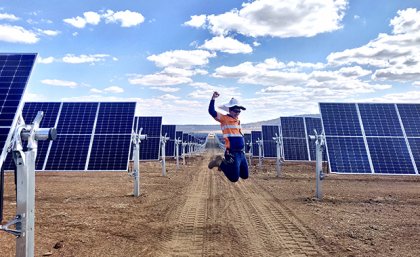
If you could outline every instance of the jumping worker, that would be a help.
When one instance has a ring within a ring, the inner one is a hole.
[[[214,92],[211,99],[208,110],[210,115],[217,121],[220,122],[223,135],[225,142],[225,149],[224,158],[219,155],[215,157],[209,162],[208,167],[210,169],[217,167],[224,172],[225,176],[232,182],[237,182],[240,178],[247,179],[249,175],[247,162],[245,154],[245,144],[243,135],[241,129],[240,121],[238,118],[241,110],[246,110],[234,97],[229,101],[230,102],[218,107],[228,112],[226,115],[216,112],[215,107],[215,99],[220,96],[218,92]]]

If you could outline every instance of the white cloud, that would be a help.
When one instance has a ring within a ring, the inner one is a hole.
[[[322,1],[314,0],[256,0],[256,1],[244,3],[241,9],[234,9],[228,12],[218,15],[210,15],[206,16],[207,26],[214,35],[226,35],[233,32],[252,37],[268,36],[285,38],[290,37],[311,37],[321,33],[329,32],[337,30],[343,26],[341,24],[347,4],[348,0],[326,0]],[[197,21],[196,25],[200,24]]]
[[[63,20],[64,22],[69,24],[77,28],[83,28],[85,27],[87,23],[86,19],[83,18],[79,16],[78,16],[74,18],[68,18]]]
[[[120,87],[116,86],[111,86],[106,88],[105,87],[104,91],[110,93],[123,93],[124,91],[124,89]]]
[[[39,40],[38,36],[33,32],[25,29],[25,28],[18,26],[4,25],[0,24],[0,41],[3,41],[11,43],[16,43],[33,44],[37,43]]]
[[[203,50],[193,50],[189,51],[185,50],[175,50],[173,51],[169,51],[162,53],[158,55],[152,55],[147,57],[148,60],[154,62],[156,66],[161,67],[165,67],[170,66],[182,68],[189,68],[193,66],[201,66],[205,65],[209,62],[209,58],[216,57],[216,54]]]
[[[121,23],[122,28],[123,27],[129,27],[136,26],[144,22],[144,18],[142,14],[137,12],[133,12],[128,10],[115,12],[111,10],[107,10],[105,14],[102,16],[104,17],[106,22],[109,23],[117,23],[117,22]]]
[[[61,31],[49,30],[43,30],[39,29],[38,32],[45,35],[50,36],[56,36],[61,33],[59,32]]]
[[[75,88],[79,86],[81,86],[77,83],[72,81],[68,81],[53,79],[45,79],[41,81],[41,83],[52,86],[64,87]]]
[[[398,16],[394,17],[390,22],[390,24],[393,28],[393,33],[396,34],[402,34],[407,33],[418,32],[420,29],[420,11],[418,11],[414,8],[409,8],[405,10],[400,10],[397,12]]]
[[[214,91],[218,91],[221,96],[222,101],[225,100],[229,101],[228,100],[233,96],[240,96],[241,94],[238,89],[237,87],[231,87],[224,85],[215,86],[207,83],[201,82],[195,82],[190,84],[191,87],[196,88],[192,92],[188,94],[188,97],[195,99],[204,99],[209,100],[211,97]]]
[[[253,50],[251,46],[247,44],[245,44],[237,40],[230,37],[218,36],[216,36],[209,40],[206,40],[204,44],[198,48],[200,48],[205,49],[213,51],[219,51],[228,53],[232,54],[245,53],[251,53]]]
[[[16,16],[12,14],[4,13],[0,13],[0,20],[3,20],[16,21],[20,19]]]
[[[48,64],[53,63],[55,61],[54,57],[49,57],[43,58],[40,56],[38,56],[36,60],[38,62],[36,63]]]
[[[89,91],[92,93],[96,94],[100,94],[104,92],[103,91],[96,88],[91,88]]]
[[[158,98],[164,100],[169,100],[173,101],[171,100],[176,100],[180,99],[180,97],[169,94],[164,94],[166,95],[162,95]]]
[[[168,93],[172,93],[176,92],[180,90],[180,88],[168,87],[164,87],[158,86],[160,87],[151,87],[149,88],[157,90]]]
[[[417,80],[420,74],[420,11],[411,8],[406,10],[398,11],[398,15],[391,20],[390,24],[393,28],[393,34],[379,34],[377,38],[362,46],[357,48],[349,49],[339,52],[331,53],[327,58],[329,65],[350,65],[355,64],[369,67],[373,72],[372,79],[384,81],[393,81],[409,83]]]
[[[101,19],[101,17],[98,13],[90,11],[84,13],[84,18],[87,24],[96,25],[98,25]]]
[[[141,75],[135,75],[128,79],[130,84],[149,86],[167,86],[172,85],[183,84],[192,82],[192,78],[186,77],[180,76],[182,77],[161,73],[155,73],[157,74]]]
[[[107,58],[110,58],[110,55],[106,54],[102,54],[82,55],[77,56],[72,54],[66,54],[66,56],[62,58],[62,61],[66,63],[76,64],[85,63],[91,63],[102,62],[106,61]]]
[[[184,23],[184,25],[193,27],[198,28],[204,26],[206,22],[206,15],[193,15],[190,20]]]
[[[120,23],[122,27],[129,27],[136,26],[144,22],[144,16],[140,13],[127,10],[114,12],[113,10],[108,10],[103,14],[91,11],[83,13],[83,17],[78,16],[76,17],[64,19],[63,21],[77,28],[83,28],[88,24],[94,26],[100,24],[101,19],[105,19],[105,23]]]

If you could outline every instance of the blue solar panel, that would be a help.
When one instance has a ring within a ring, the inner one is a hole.
[[[323,121],[323,125],[324,131],[326,135],[335,136],[362,136],[362,132],[359,121],[357,110],[355,104],[339,103],[320,103],[320,108],[322,116]]]
[[[140,160],[150,160],[150,161],[154,160],[158,160],[159,156],[159,150],[160,138],[147,138],[146,140],[142,140],[140,146]]]
[[[370,154],[374,168],[375,173],[390,174],[415,174],[413,163],[411,161],[407,146],[405,140],[402,138],[373,138],[367,138]]]
[[[394,104],[358,104],[361,117],[363,124],[364,129],[366,136],[403,136],[403,134],[396,110]]]
[[[140,117],[136,117],[138,120],[138,130],[143,127],[142,134],[147,134],[147,137],[158,137],[160,138],[161,133],[162,117],[161,117],[141,116]]]
[[[279,127],[274,125],[262,125],[262,129],[263,149],[263,156],[267,158],[270,158],[277,157],[277,145],[275,141],[274,142],[273,137],[277,137],[281,135],[280,134]]]
[[[88,170],[104,171],[111,170],[127,170],[128,161],[128,157],[131,141],[131,134],[115,134],[113,135],[95,135],[92,147],[89,161]]]
[[[95,134],[123,134],[130,135],[133,128],[134,116],[136,104],[135,102],[127,102],[121,103],[114,102],[110,103],[100,103],[100,107],[97,119],[96,125]]]
[[[183,143],[187,143],[188,144],[189,142],[189,135],[187,133],[183,133],[182,141]],[[185,147],[185,153],[189,153],[189,145],[187,145]]]
[[[251,131],[252,149],[252,155],[255,156],[259,156],[259,147],[257,143],[257,140],[262,140],[262,132],[260,131]],[[263,153],[260,154],[263,155]]]
[[[398,109],[407,137],[420,137],[420,104],[397,104]]]
[[[283,138],[284,155],[284,159],[286,160],[297,161],[303,161],[308,160],[307,142],[305,138]]]
[[[21,106],[21,100],[27,84],[36,56],[36,54],[0,54],[0,148],[1,152],[0,159],[0,168],[2,166],[7,154],[7,148],[12,136],[11,133],[17,121],[17,114],[19,113]]]
[[[329,156],[328,156],[330,163],[332,172],[343,173],[371,173],[371,171],[367,154],[365,145],[362,137],[327,137],[326,139],[328,152]]]
[[[304,121],[302,117],[280,117],[281,130],[283,139],[284,138],[305,138],[306,134],[305,135],[305,130]]]
[[[345,173],[365,173],[388,174],[418,174],[418,157],[419,153],[417,135],[419,135],[420,122],[418,121],[420,108],[420,104],[332,104],[320,103],[320,107],[322,119],[326,134],[327,149],[332,172]],[[337,136],[336,131],[344,131],[342,124],[347,124],[343,127],[351,127],[353,122],[355,127],[360,128],[360,132],[354,133],[345,137]],[[357,119],[354,116],[354,110],[359,111]],[[343,113],[352,113],[346,117]]]
[[[43,111],[44,115],[40,125],[41,128],[50,128],[55,127],[57,119],[58,114],[60,109],[60,103],[33,102],[31,103],[26,103],[23,108],[22,115],[26,123],[32,122],[36,116],[39,111]],[[38,146],[35,170],[42,170],[43,168],[48,149],[52,141],[39,141]]]
[[[244,134],[245,146],[245,153],[250,153],[251,150],[251,146],[250,148],[252,142],[251,133],[246,133]]]
[[[160,151],[160,139],[162,128],[162,117],[141,116],[135,118],[138,119],[138,123],[137,132],[142,128],[141,134],[147,135],[147,139],[141,141],[140,148],[140,160],[158,160]]]
[[[181,131],[176,131],[176,140],[182,140],[183,134],[183,132]],[[179,155],[183,154],[182,153],[182,143],[179,143],[178,146]]]
[[[305,122],[307,135],[307,139],[309,148],[310,158],[311,162],[316,160],[316,149],[315,140],[311,140],[308,136],[315,135],[314,130],[316,130],[318,134],[322,134],[322,125],[321,118],[307,117],[305,117]],[[327,160],[327,155],[325,150],[323,153],[323,160]]]
[[[57,139],[53,142],[50,153],[48,157],[46,166],[45,170],[51,170],[74,171],[80,171],[85,170],[85,167],[91,139],[91,135],[87,135],[77,134],[70,135],[58,134]]]
[[[164,137],[165,133],[168,138],[169,136],[169,140],[167,140],[165,148],[166,148],[165,152],[166,156],[171,157],[175,156],[175,138],[176,126],[174,125],[162,125],[162,134]]]
[[[94,125],[95,120],[99,104],[97,103],[86,103],[88,102],[80,103],[75,102],[73,103],[67,102],[69,103],[63,103],[57,127],[57,134],[81,134],[90,135],[93,133]]]
[[[53,143],[49,154],[47,157],[47,162],[44,170],[85,170],[86,161],[90,146],[91,141],[91,137],[93,133],[95,120],[99,104],[97,103],[62,103],[61,111],[58,120],[57,131],[58,137]]]
[[[100,103],[99,110],[97,117],[94,137],[89,160],[88,170],[98,170],[102,171],[113,170],[127,170],[131,143],[131,134],[133,127],[136,104],[135,102],[113,102],[109,103]]]
[[[411,149],[414,160],[417,167],[418,169],[420,166],[420,138],[409,138],[408,141],[409,141],[410,149]]]
[[[304,117],[280,117],[281,130],[282,142],[283,151],[285,160],[296,161],[300,161],[309,160],[308,145]]]

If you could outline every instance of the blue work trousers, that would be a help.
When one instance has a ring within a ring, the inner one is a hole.
[[[249,176],[248,166],[247,162],[246,157],[244,152],[230,152],[232,159],[233,157],[233,162],[230,163],[226,161],[230,158],[226,158],[221,164],[220,167],[221,169],[224,173],[227,178],[232,182],[236,182],[240,179],[238,178],[247,179]]]

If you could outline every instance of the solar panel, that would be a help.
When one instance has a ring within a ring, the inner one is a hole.
[[[100,103],[99,109],[97,116],[94,136],[89,158],[88,170],[98,170],[102,171],[115,170],[128,170],[129,153],[131,144],[131,134],[133,126],[136,104],[135,102],[126,102],[116,103]]]
[[[182,140],[183,134],[183,132],[181,131],[176,131],[176,140]],[[182,143],[179,143],[178,146],[178,152],[180,156],[182,153]]]
[[[322,125],[321,118],[308,117],[304,117],[305,121],[306,130],[307,138],[306,136],[308,146],[309,148],[309,160],[314,161],[316,160],[316,148],[315,141],[314,141],[309,138],[311,135],[315,135],[314,130],[316,130],[318,134],[322,134]],[[323,151],[323,160],[327,160],[327,158],[326,151]]]
[[[275,141],[274,142],[273,137],[277,137],[280,136],[279,126],[273,125],[262,125],[262,129],[263,149],[263,157],[268,158],[278,157],[277,156],[277,145]]]
[[[85,170],[85,166],[88,159],[88,154],[90,147],[92,135],[94,132],[94,127],[97,111],[99,107],[99,103],[76,103],[78,102],[69,103],[62,103],[60,115],[58,118],[57,133],[57,139],[52,144],[51,149],[46,162],[45,170],[63,170],[76,171]]]
[[[131,138],[131,129],[133,125],[134,113],[136,104],[133,102],[120,103],[116,102],[111,103],[81,102],[54,103],[50,102],[35,102],[31,103],[26,103],[23,112],[24,119],[32,119],[38,111],[44,111],[45,114],[41,126],[52,127],[57,126],[57,140],[49,143],[41,141],[39,145],[36,170],[81,171],[81,170],[120,171],[126,170],[128,166],[128,156]]]
[[[298,161],[309,160],[309,155],[308,151],[306,130],[304,117],[280,117],[281,132],[284,157],[285,160],[294,161]]]
[[[244,134],[245,146],[245,153],[250,153],[251,149],[251,145],[252,141],[251,137],[251,133],[246,133]]]
[[[142,127],[142,132],[140,133],[147,135],[147,139],[141,141],[140,150],[140,160],[158,160],[160,151],[160,140],[162,125],[162,117],[152,116],[142,116],[136,117],[138,125],[136,130],[139,131]]]
[[[257,141],[258,140],[262,140],[262,132],[260,131],[251,131],[252,150],[252,156],[259,156],[259,147]],[[262,152],[261,154],[263,154]]]
[[[408,137],[420,137],[420,104],[397,104],[398,111],[402,121],[407,138]]]
[[[353,103],[320,103],[320,108],[322,117],[322,121],[325,132],[327,150],[331,171],[335,173],[359,173],[364,174],[368,173],[383,174],[418,174],[418,156],[419,152],[417,138],[420,123],[417,119],[419,118],[419,104],[405,104],[361,103],[357,104]]]
[[[16,125],[19,113],[23,106],[21,100],[26,88],[27,83],[37,54],[0,54],[0,147],[1,151],[0,160],[0,168],[2,167],[7,155],[7,149],[10,143],[13,131],[13,129]]]
[[[185,153],[189,153],[189,144],[188,146],[189,140],[189,135],[187,133],[183,133],[182,141],[187,144],[185,147]]]
[[[165,153],[167,157],[171,157],[175,156],[175,141],[176,125],[162,125],[162,135],[163,137],[166,133],[166,136],[170,138],[167,141],[165,147],[166,148]]]

